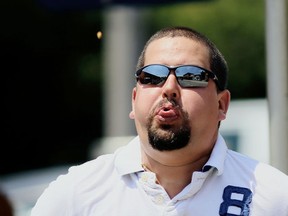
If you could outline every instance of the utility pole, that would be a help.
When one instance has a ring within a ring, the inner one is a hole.
[[[266,38],[267,78],[268,100],[269,119],[270,129],[270,161],[273,166],[288,174],[288,86],[288,61],[287,26],[287,15],[286,13],[287,9],[286,0],[266,0]]]

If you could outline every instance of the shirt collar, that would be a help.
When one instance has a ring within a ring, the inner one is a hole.
[[[218,136],[215,144],[209,159],[203,167],[202,171],[203,170],[204,171],[208,169],[213,167],[217,169],[217,175],[221,175],[223,173],[224,169],[224,164],[228,148],[224,139],[220,133],[218,133]]]
[[[143,171],[141,164],[141,150],[139,136],[134,137],[127,145],[120,148],[115,152],[115,166],[120,175],[124,175],[141,171]],[[224,168],[224,162],[226,157],[227,151],[227,147],[224,139],[219,132],[218,137],[211,154],[209,159],[203,167],[203,171],[213,167],[217,169],[217,175],[222,175]]]
[[[139,137],[137,136],[131,140],[127,145],[120,148],[115,152],[115,166],[120,175],[124,175],[141,171],[143,171],[143,169],[141,165],[141,153]]]

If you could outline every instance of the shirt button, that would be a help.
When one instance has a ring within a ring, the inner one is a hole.
[[[144,172],[141,176],[141,180],[144,182],[148,182],[148,175],[145,173]]]
[[[164,199],[162,195],[157,195],[155,198],[155,203],[159,205],[162,205],[164,203]]]

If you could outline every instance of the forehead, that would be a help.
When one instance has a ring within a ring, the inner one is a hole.
[[[196,65],[210,69],[210,64],[209,50],[204,44],[189,38],[180,36],[178,37],[166,37],[154,40],[149,45],[146,50],[145,59],[144,65],[151,64],[163,64],[171,66],[174,66],[186,64],[192,64]]]

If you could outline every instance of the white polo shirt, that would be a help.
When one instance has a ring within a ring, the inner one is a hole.
[[[214,216],[218,215],[237,216],[288,216],[288,176],[272,167],[256,161],[238,153],[227,149],[225,142],[219,133],[218,139],[209,160],[203,168],[202,172],[194,172],[191,183],[171,200],[166,192],[160,185],[155,183],[155,173],[145,172],[141,166],[141,159],[139,137],[135,138],[126,146],[120,148],[113,154],[104,155],[78,166],[71,167],[66,175],[62,175],[52,182],[40,197],[32,211],[31,216],[162,216]]]

